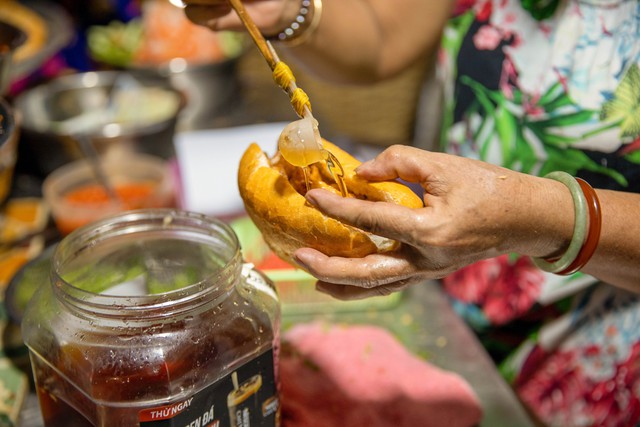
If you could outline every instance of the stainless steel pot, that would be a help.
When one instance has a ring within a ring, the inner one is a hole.
[[[151,67],[134,66],[127,68],[127,71],[144,79],[154,80],[160,84],[169,84],[184,94],[186,98],[186,104],[178,122],[178,129],[182,131],[211,128],[214,120],[229,111],[240,98],[240,86],[237,74],[237,66],[239,57],[233,57],[218,62],[201,64],[190,64],[182,58],[176,58],[161,66]]]
[[[35,172],[44,176],[61,166],[85,156],[78,141],[78,134],[88,136],[99,155],[107,157],[113,152],[131,151],[149,154],[168,159],[175,155],[173,140],[178,118],[185,105],[184,95],[169,84],[155,79],[146,79],[121,70],[79,73],[62,76],[22,93],[13,101],[22,118],[21,155],[27,157],[36,167]]]

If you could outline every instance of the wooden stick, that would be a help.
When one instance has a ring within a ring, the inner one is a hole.
[[[228,0],[234,10],[237,14],[264,58],[267,62],[272,71],[273,71],[280,60],[275,50],[269,41],[266,40],[252,19],[246,11],[241,0]],[[290,98],[292,97],[294,92],[297,88],[295,81],[291,80],[286,90]],[[303,116],[308,116],[313,117],[309,108],[305,106]]]
[[[264,37],[252,19],[247,13],[241,0],[228,0],[252,38],[262,55],[266,61],[273,72],[280,61],[273,47]],[[344,179],[344,171],[342,166],[336,157],[331,153],[327,151],[328,157],[328,166],[331,173],[339,187],[343,197],[347,197],[348,191]],[[290,98],[292,97],[294,92],[298,87],[295,82],[292,78],[286,90]],[[313,116],[309,107],[305,105],[302,117],[306,117],[313,121]],[[310,186],[306,168],[303,168],[307,190],[309,190]],[[333,170],[336,166],[340,172],[334,174]],[[322,147],[321,141],[318,141],[320,147]]]
[[[264,37],[254,22],[245,10],[241,0],[228,0],[232,7],[236,12],[263,56],[269,65],[272,71],[275,69],[276,65],[279,61],[275,55],[273,49]]]

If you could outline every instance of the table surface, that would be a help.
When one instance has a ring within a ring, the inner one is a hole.
[[[319,319],[347,323],[366,323],[384,327],[397,337],[408,349],[440,368],[458,373],[467,381],[478,395],[484,411],[484,416],[480,426],[493,427],[527,427],[535,425],[510,387],[499,373],[495,365],[472,331],[453,310],[445,294],[438,282],[427,282],[405,290],[399,302],[387,309],[346,312],[342,311],[288,315],[285,308],[283,319],[283,327],[299,322],[304,322]]]
[[[386,328],[397,337],[412,351],[437,366],[458,373],[467,381],[478,395],[484,411],[481,427],[529,427],[534,425],[512,390],[500,375],[490,358],[470,329],[452,309],[447,298],[438,283],[427,282],[404,291],[402,297],[394,305],[384,309],[348,311],[323,309],[323,313],[301,313],[289,314],[285,306],[282,322],[284,328],[296,323],[320,319],[345,323],[364,323],[376,325]],[[21,427],[38,427],[43,426],[35,394],[30,394],[21,415]]]

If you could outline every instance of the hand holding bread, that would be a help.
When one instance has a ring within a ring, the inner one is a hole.
[[[306,188],[303,169],[288,164],[278,153],[270,159],[257,144],[252,144],[245,152],[240,162],[238,180],[239,190],[247,212],[262,233],[266,242],[279,257],[295,265],[293,254],[298,248],[309,247],[330,256],[361,258],[371,254],[398,250],[398,242],[345,224],[322,213],[305,199]],[[396,205],[400,208],[415,209],[423,206],[422,200],[406,186],[393,180],[382,182],[370,182],[358,176],[354,170],[361,162],[325,139],[324,147],[338,158],[345,171],[345,180],[350,193],[348,198],[356,198]],[[339,191],[325,163],[319,162],[310,166],[308,170],[312,187],[325,189],[339,195]]]
[[[305,196],[307,201],[324,214],[341,222],[399,242],[399,249],[385,253],[375,253],[362,257],[332,256],[312,248],[300,248],[294,254],[294,260],[319,280],[317,288],[339,299],[356,299],[390,293],[429,279],[441,278],[476,261],[507,253],[535,256],[546,256],[560,250],[571,234],[573,208],[571,198],[562,184],[546,179],[520,173],[486,163],[448,154],[430,152],[407,146],[391,146],[373,160],[358,166],[357,178],[372,182],[399,179],[420,185],[424,191],[424,207],[410,209],[390,203],[379,203],[352,198],[344,199],[328,191],[313,188]]]

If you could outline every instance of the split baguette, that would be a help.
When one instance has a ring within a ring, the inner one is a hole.
[[[329,256],[354,257],[363,257],[370,254],[396,250],[400,244],[396,241],[371,234],[326,216],[308,203],[304,197],[306,186],[302,169],[292,166],[277,153],[270,159],[257,144],[253,143],[248,147],[240,161],[238,176],[239,189],[246,211],[262,234],[269,247],[282,259],[294,265],[292,254],[300,247],[311,247]],[[354,171],[361,162],[330,142],[323,140],[324,148],[337,157],[344,169],[349,196],[374,201],[392,202],[411,208],[421,208],[424,202],[409,188],[397,181],[369,182],[357,176]],[[308,170],[312,188],[323,188],[339,193],[324,161],[309,166]]]

